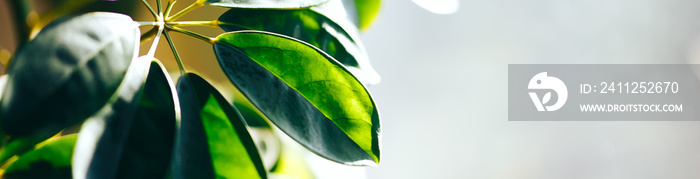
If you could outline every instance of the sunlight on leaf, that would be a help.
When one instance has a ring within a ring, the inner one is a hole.
[[[70,167],[71,167],[71,159],[77,136],[75,135],[68,135],[58,138],[49,140],[42,143],[35,149],[19,156],[19,158],[8,166],[3,174],[2,178],[72,178]]]
[[[371,67],[367,53],[359,39],[357,30],[355,26],[345,19],[332,19],[324,15],[327,12],[332,12],[342,10],[342,3],[340,7],[331,7],[325,4],[311,9],[293,10],[269,10],[247,9],[232,9],[221,15],[218,20],[223,24],[219,26],[227,32],[243,30],[255,30],[266,31],[286,35],[308,43],[324,51],[340,62],[365,84],[379,84],[380,78],[376,71]]]
[[[193,73],[187,73],[178,80],[177,88],[182,110],[182,118],[180,128],[177,135],[177,141],[172,175],[176,178],[209,178],[215,176],[221,178],[267,178],[266,171],[254,142],[247,130],[244,122],[240,115],[232,105],[228,103],[218,91],[205,80]]]
[[[279,128],[301,144],[317,154],[334,161],[350,165],[376,165],[379,161],[379,116],[372,98],[362,84],[340,64],[325,53],[310,45],[282,35],[258,31],[240,31],[220,35],[213,46],[222,68],[229,78],[254,105]]]
[[[359,24],[359,28],[363,30],[368,28],[376,18],[379,12],[381,5],[381,0],[354,0],[358,18]]]

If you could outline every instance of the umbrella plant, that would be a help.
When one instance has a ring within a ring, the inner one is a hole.
[[[370,65],[365,50],[357,36],[359,29],[367,27],[376,15],[379,8],[379,0],[198,0],[183,9],[173,9],[176,0],[151,2],[141,1],[153,17],[153,21],[134,21],[131,16],[112,12],[92,12],[72,15],[69,7],[93,3],[85,0],[63,1],[54,10],[42,15],[35,13],[29,0],[8,1],[15,18],[19,46],[7,63],[7,74],[0,78],[0,131],[3,136],[0,151],[1,173],[5,178],[266,178],[283,175],[297,165],[290,164],[298,153],[271,145],[279,141],[276,136],[287,136],[311,152],[328,160],[347,165],[377,165],[380,160],[380,121],[377,107],[365,86],[379,82],[379,77]],[[215,88],[207,78],[183,66],[178,50],[191,44],[174,43],[171,36],[174,32],[207,42],[216,58],[203,60],[214,60],[235,88]],[[217,18],[198,21],[178,21],[180,17],[202,6],[216,6],[230,9]],[[205,36],[184,26],[212,26],[221,28],[224,32],[214,37]],[[174,59],[156,57],[155,52],[160,40],[166,40]],[[160,61],[175,60],[179,71],[169,73]],[[221,94],[239,91],[246,100],[228,100]],[[141,56],[140,45],[150,41],[152,46]],[[170,73],[179,73],[178,78],[172,79]],[[153,27],[143,33],[141,27]]]

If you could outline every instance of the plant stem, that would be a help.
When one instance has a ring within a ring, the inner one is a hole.
[[[216,41],[214,39],[197,33],[184,29],[168,25],[166,25],[166,26],[168,30],[172,30],[187,35],[194,37],[209,43],[212,44]]]
[[[33,9],[32,0],[8,0],[9,3],[14,14],[14,19],[16,32],[18,36],[17,43],[18,47],[29,40],[30,31],[30,27],[34,25],[29,25],[30,19],[30,13],[36,13],[31,9]]]
[[[169,45],[177,62],[178,66],[180,70],[181,75],[184,75],[186,72],[185,68],[183,64],[174,44],[167,30],[163,32]]]
[[[153,57],[154,57],[156,49],[157,49],[157,44],[158,46],[159,40],[161,35],[164,30],[164,26],[160,25],[162,26],[158,26],[158,32],[154,39],[150,48],[149,51],[146,56]]]
[[[166,25],[179,26],[205,26],[218,27],[221,22],[217,20],[212,20],[214,21],[180,21],[170,22],[166,22]]]
[[[170,0],[167,5],[166,8],[164,15],[166,17],[168,17],[172,9],[172,8],[177,1],[175,0]]]
[[[141,21],[137,22],[139,25],[140,26],[145,26],[149,25],[153,26],[158,25],[158,23],[153,21]]]
[[[204,1],[198,0],[196,2],[190,5],[184,9],[174,15],[170,17],[166,18],[166,21],[173,21],[185,14],[195,9],[204,5],[203,2]]]
[[[162,13],[163,13],[162,9],[162,5],[161,0],[156,0],[157,8],[157,13],[162,16],[161,12]]]
[[[158,15],[154,10],[149,4],[150,3],[146,2],[146,0],[142,0],[141,2],[147,7],[153,16],[153,17],[157,19],[158,17]]]

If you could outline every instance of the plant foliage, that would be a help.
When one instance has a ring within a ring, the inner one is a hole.
[[[378,0],[265,0],[198,0],[178,12],[171,12],[175,0],[169,0],[165,6],[156,0],[156,9],[144,0],[144,4],[155,18],[154,22],[134,22],[130,16],[111,12],[94,12],[70,16],[60,16],[90,3],[81,1],[67,2],[35,24],[20,24],[20,46],[8,65],[7,74],[0,78],[0,130],[4,136],[0,153],[2,177],[13,178],[265,178],[277,175],[306,178],[310,177],[293,150],[281,144],[273,129],[277,128],[310,151],[329,160],[348,165],[377,165],[380,160],[380,121],[377,107],[365,85],[378,83],[379,77],[370,65],[365,50],[358,37],[358,27],[366,27],[376,15],[379,5]],[[203,59],[216,61],[236,89],[216,88],[205,79],[185,68],[170,35],[173,31],[209,42],[217,59]],[[166,39],[179,66],[180,76],[175,83],[154,53],[160,38]],[[231,8],[217,19],[206,21],[176,21],[179,17],[205,5]],[[212,38],[180,27],[193,25],[221,27],[226,32]],[[221,95],[221,90],[231,92],[239,90],[247,99],[229,101]],[[153,40],[150,50],[139,58],[140,45],[149,39]],[[15,9],[17,16],[26,17],[27,8]],[[332,11],[348,12],[345,17],[325,14]],[[154,26],[151,30],[142,33],[138,26]],[[29,8],[28,0],[11,2]]]

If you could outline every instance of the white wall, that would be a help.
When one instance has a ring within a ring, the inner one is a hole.
[[[383,145],[382,161],[379,167],[368,169],[369,178],[536,178],[700,178],[700,122],[507,122],[507,63],[685,63],[694,57],[693,53],[700,50],[697,40],[700,33],[700,1],[662,0],[522,0],[462,1],[458,13],[450,15],[436,15],[422,9],[409,1],[397,0],[384,0],[381,13],[374,25],[362,35],[374,67],[382,76],[382,83],[369,88],[379,107],[382,119]]]

